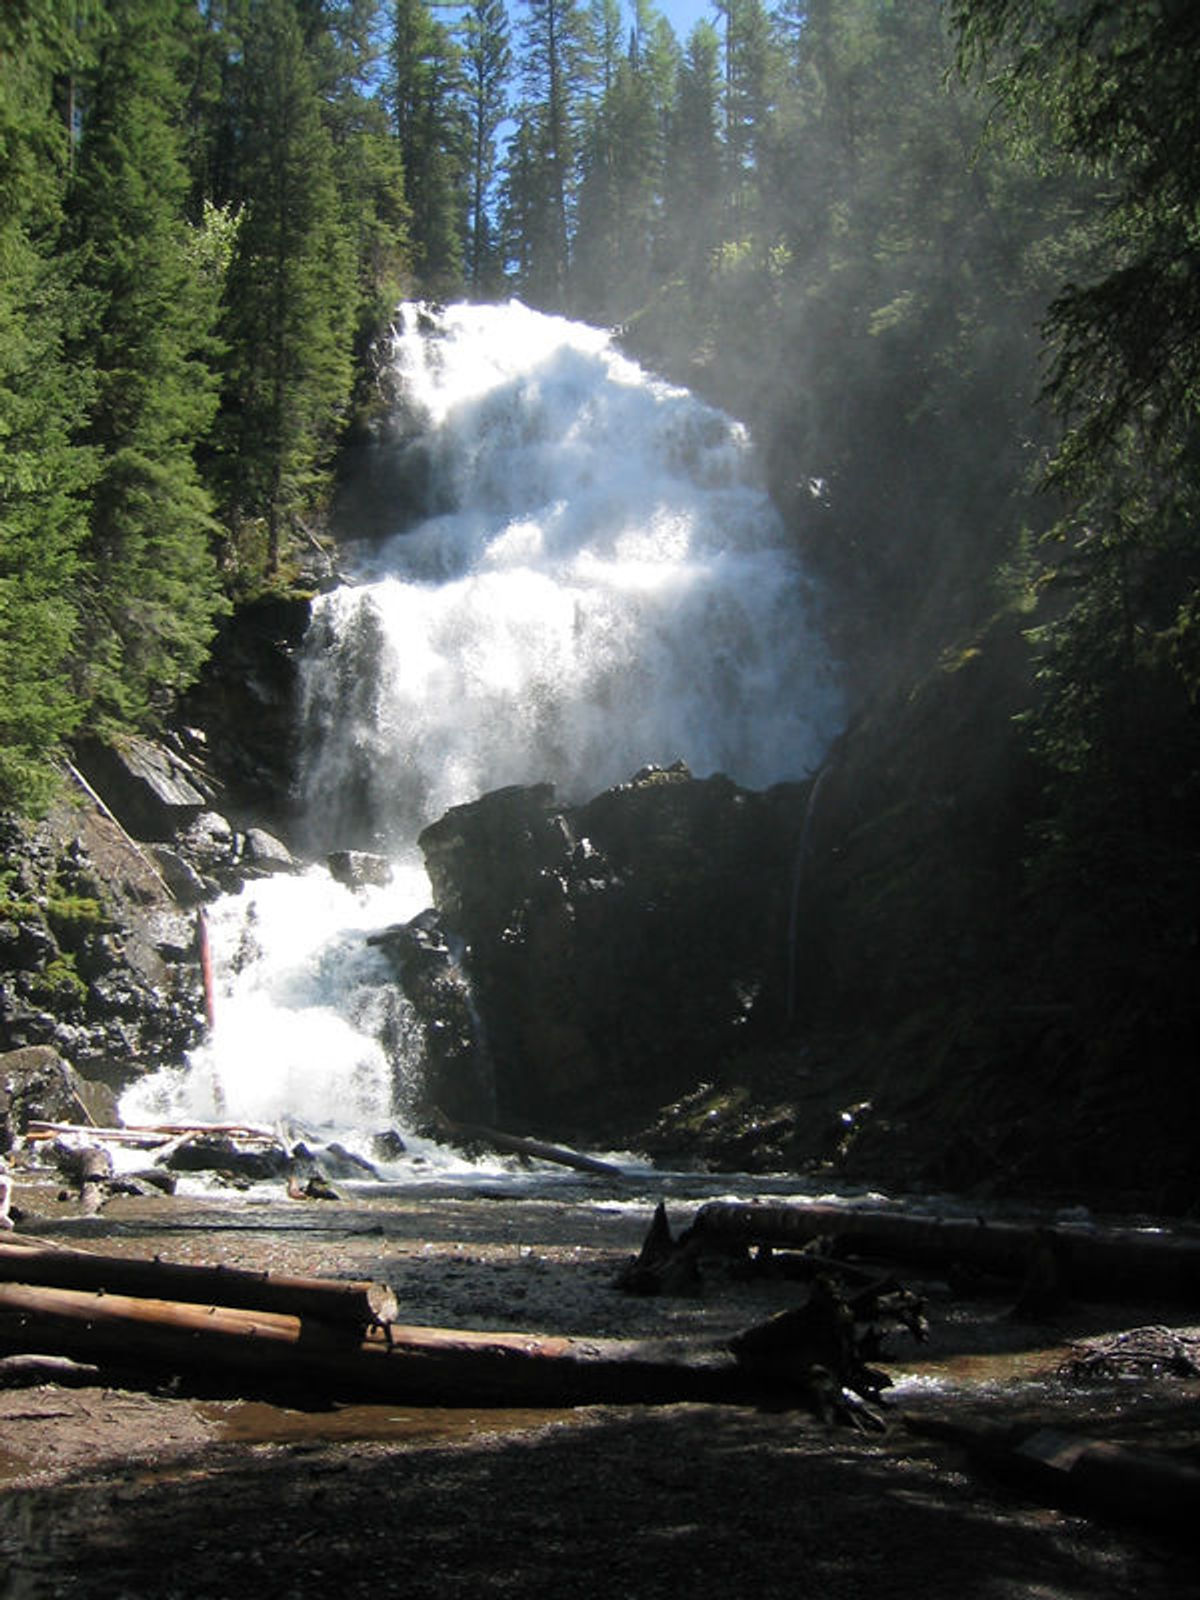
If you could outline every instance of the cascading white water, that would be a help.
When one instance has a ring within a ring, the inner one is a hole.
[[[841,718],[836,675],[815,623],[812,590],[759,483],[745,430],[682,390],[652,378],[616,351],[609,333],[512,305],[400,309],[392,351],[403,403],[378,449],[407,459],[424,482],[428,516],[354,551],[358,579],[317,602],[303,667],[306,756],[302,795],[307,845],[315,855],[348,845],[369,846],[396,858],[400,879],[389,889],[352,893],[333,884],[324,869],[262,885],[214,909],[214,941],[223,987],[214,1035],[186,1072],[140,1085],[127,1109],[261,1120],[283,1114],[376,1128],[388,1120],[401,1016],[377,1017],[383,963],[364,945],[363,930],[412,917],[429,897],[414,851],[417,831],[450,807],[505,784],[552,781],[563,799],[584,799],[649,763],[683,759],[698,776],[719,770],[754,788],[815,770]]]

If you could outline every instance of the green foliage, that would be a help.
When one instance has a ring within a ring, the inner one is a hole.
[[[88,312],[78,353],[91,362],[96,381],[85,437],[97,460],[84,565],[87,600],[77,652],[78,677],[99,723],[144,722],[197,675],[222,603],[213,550],[216,528],[194,457],[215,412],[216,394],[206,357],[210,352],[223,240],[211,229],[194,241],[182,212],[187,186],[177,125],[182,99],[175,42],[179,0],[110,0],[110,27],[100,41],[68,210]]]
[[[78,972],[74,956],[70,954],[62,954],[51,961],[42,969],[30,974],[29,983],[30,996],[35,1002],[62,1014],[79,1014],[86,1007],[88,996],[87,985]]]
[[[74,950],[87,938],[110,929],[114,925],[98,900],[89,896],[65,893],[55,889],[47,899],[44,911],[45,919],[56,939],[65,949]]]
[[[462,28],[462,51],[466,109],[470,133],[470,207],[468,257],[470,287],[477,294],[499,287],[501,263],[490,212],[496,169],[496,138],[507,112],[511,50],[507,11],[502,0],[472,0],[465,10]]]
[[[525,0],[521,29],[520,72],[526,99],[515,109],[516,132],[511,143],[504,183],[505,224],[518,290],[537,303],[559,311],[569,303],[571,246],[576,190],[576,153],[583,107],[582,87],[591,77],[587,17],[573,0]]]
[[[9,7],[0,17],[0,272],[0,803],[34,811],[44,802],[54,783],[53,756],[59,741],[75,727],[82,709],[68,679],[68,664],[77,622],[78,551],[84,536],[84,505],[92,469],[90,453],[73,438],[87,386],[87,374],[64,363],[60,347],[73,322],[70,267],[54,254],[67,146],[55,107],[55,67],[76,62],[65,4]]]
[[[234,532],[229,559],[240,583],[252,586],[277,573],[291,525],[320,495],[331,456],[347,420],[353,377],[351,355],[357,316],[354,251],[338,206],[333,149],[294,8],[285,0],[263,0],[246,39],[242,217],[227,280],[222,331],[227,347],[223,409],[219,430],[226,515]],[[265,531],[265,550],[259,567],[243,535],[260,525]]]
[[[416,272],[426,293],[445,295],[456,291],[462,280],[462,255],[468,203],[466,177],[474,148],[464,98],[466,91],[462,53],[449,28],[435,17],[426,0],[393,0],[391,45],[385,88],[405,179],[408,206],[411,210]],[[498,118],[494,103],[495,65],[484,65],[484,87],[475,109],[487,121]],[[489,46],[483,34],[477,34],[476,68],[486,61]]]
[[[1091,198],[1074,272],[1051,304],[1045,327],[1052,359],[1046,393],[1067,427],[1043,480],[1062,500],[1062,514],[1039,551],[1039,615],[1031,631],[1041,693],[1028,725],[1047,772],[1047,814],[1038,832],[1033,868],[1055,936],[1056,968],[1096,1015],[1110,1021],[1106,1049],[1116,1057],[1153,1048],[1163,1061],[1193,1055],[1200,1029],[1194,997],[1200,859],[1193,822],[1200,799],[1200,737],[1195,619],[1200,609],[1200,276],[1200,107],[1194,90],[1200,14],[1181,3],[1132,7],[1105,0],[1050,5],[1043,0],[962,0],[953,7],[964,65],[986,83],[1007,119],[1000,127],[1045,170],[1075,172]]]

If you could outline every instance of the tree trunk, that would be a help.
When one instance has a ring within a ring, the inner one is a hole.
[[[393,1292],[381,1284],[359,1281],[343,1281],[230,1268],[111,1256],[47,1245],[22,1237],[0,1240],[0,1281],[228,1307],[312,1317],[320,1321],[361,1330],[374,1323],[392,1320],[398,1312]]]
[[[679,1240],[732,1248],[760,1245],[800,1248],[815,1239],[831,1239],[831,1252],[944,1268],[960,1264],[1001,1278],[1022,1281],[1035,1261],[1042,1269],[1047,1250],[1053,1255],[1060,1286],[1067,1292],[1107,1299],[1146,1295],[1187,1303],[1200,1299],[1200,1240],[1159,1230],[1089,1228],[1064,1225],[1049,1227],[979,1219],[931,1217],[879,1210],[848,1209],[822,1204],[788,1206],[711,1202],[700,1207],[691,1226]]]
[[[397,1404],[547,1406],[694,1401],[750,1403],[787,1391],[741,1370],[728,1351],[663,1344],[391,1325],[373,1328],[363,1337],[351,1329],[277,1313],[195,1305],[17,1284],[0,1285],[0,1344],[94,1360],[107,1359],[166,1371],[233,1374],[243,1386],[248,1379],[282,1385],[301,1382],[307,1391],[334,1397],[374,1397]]]
[[[436,1118],[437,1126],[444,1136],[452,1140],[484,1143],[497,1150],[568,1167],[593,1175],[617,1178],[625,1176],[620,1168],[597,1158],[539,1140],[507,1133],[480,1125],[457,1123],[438,1111]]]

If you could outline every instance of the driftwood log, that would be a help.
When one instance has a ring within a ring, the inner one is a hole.
[[[278,1136],[272,1130],[259,1126],[236,1123],[173,1123],[128,1125],[120,1128],[31,1119],[23,1136],[27,1143],[35,1143],[64,1134],[73,1134],[106,1141],[138,1145],[154,1145],[182,1135],[224,1135],[245,1140],[278,1143]]]
[[[625,1174],[615,1165],[565,1147],[528,1137],[515,1135],[485,1126],[455,1122],[438,1110],[431,1112],[431,1126],[436,1135],[453,1143],[483,1144],[501,1152],[560,1165],[593,1175],[621,1179]]]
[[[100,1368],[93,1364],[76,1362],[64,1356],[31,1354],[14,1354],[0,1357],[0,1388],[52,1384],[59,1386],[88,1386],[101,1381]]]
[[[713,1202],[700,1206],[690,1227],[679,1238],[678,1249],[699,1252],[710,1249],[740,1250],[755,1247],[800,1251],[818,1241],[827,1256],[878,1259],[944,1270],[960,1267],[1022,1284],[1033,1272],[1040,1293],[1092,1296],[1102,1300],[1142,1295],[1187,1303],[1200,1299],[1200,1239],[1159,1229],[1105,1228],[1066,1224],[1049,1227],[1005,1221],[917,1215],[874,1208],[844,1208],[825,1204],[795,1205]]]
[[[1200,1509],[1200,1468],[1159,1452],[1131,1448],[1107,1441],[1070,1434],[1055,1428],[1035,1428],[978,1420],[958,1421],[905,1415],[903,1422],[910,1431],[956,1444],[980,1467],[1016,1485],[1034,1498],[1086,1512],[1112,1514],[1192,1529]]]
[[[396,1318],[398,1308],[392,1291],[382,1284],[288,1275],[271,1272],[112,1256],[44,1244],[30,1237],[0,1238],[0,1282],[52,1287],[290,1314],[357,1329]]]
[[[296,1316],[19,1284],[0,1284],[0,1345],[175,1372],[232,1375],[240,1384],[298,1385],[331,1398],[371,1397],[400,1404],[566,1406],[602,1403],[757,1402],[767,1397],[804,1404],[805,1396],[742,1366],[727,1349],[651,1341],[586,1340],[546,1335],[385,1325],[364,1332]]]

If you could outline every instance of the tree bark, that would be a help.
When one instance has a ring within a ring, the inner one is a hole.
[[[170,1371],[233,1374],[243,1388],[249,1379],[282,1385],[297,1383],[329,1397],[373,1397],[400,1404],[570,1406],[604,1403],[749,1403],[788,1392],[740,1369],[728,1351],[652,1343],[388,1325],[358,1335],[354,1330],[278,1313],[186,1304],[18,1284],[0,1285],[0,1343],[92,1360],[107,1359]]]
[[[398,1310],[393,1292],[382,1284],[360,1281],[343,1281],[213,1266],[109,1256],[48,1245],[21,1236],[0,1240],[0,1281],[43,1286],[283,1313],[361,1330],[374,1323],[393,1320]]]
[[[1002,1278],[1020,1281],[1048,1249],[1053,1255],[1063,1291],[1106,1299],[1146,1295],[1187,1303],[1200,1299],[1200,1240],[1159,1230],[1089,1228],[1063,1225],[1048,1227],[982,1219],[931,1217],[872,1209],[848,1209],[822,1204],[787,1206],[712,1201],[700,1207],[680,1242],[701,1241],[732,1248],[760,1245],[800,1248],[816,1238],[834,1240],[831,1251],[943,1268],[959,1264]]]

